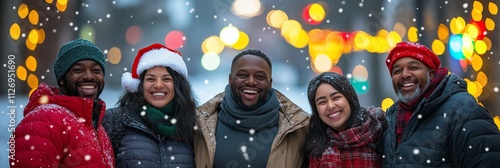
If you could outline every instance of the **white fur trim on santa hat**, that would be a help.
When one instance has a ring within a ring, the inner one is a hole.
[[[155,66],[162,66],[169,67],[183,76],[187,79],[188,77],[188,73],[187,68],[185,63],[180,55],[165,48],[160,48],[162,49],[153,49],[143,54],[140,59],[136,71],[139,76],[142,72]]]
[[[131,73],[129,72],[124,72],[121,79],[122,86],[126,91],[131,92],[137,92],[140,81],[139,79],[135,78],[133,78]]]

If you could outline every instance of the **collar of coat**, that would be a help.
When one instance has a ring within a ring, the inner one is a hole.
[[[278,131],[272,145],[271,150],[274,150],[276,147],[283,139],[286,134],[308,125],[309,121],[309,115],[305,111],[295,104],[290,100],[283,94],[277,90],[275,90],[278,99],[280,103],[279,117],[278,126]],[[202,105],[197,108],[196,113],[200,123],[200,128],[205,138],[208,142],[215,142],[215,132],[217,121],[217,114],[220,109],[220,104],[222,101],[225,94],[224,92],[218,94],[208,101]],[[214,144],[211,148],[209,145],[209,150],[214,150],[215,146]]]

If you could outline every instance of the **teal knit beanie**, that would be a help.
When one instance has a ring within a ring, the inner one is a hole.
[[[105,57],[103,53],[96,45],[89,41],[84,39],[78,39],[71,41],[62,45],[55,61],[54,68],[54,73],[56,78],[58,82],[63,79],[69,69],[76,63],[82,60],[90,60],[94,61],[99,64],[104,72],[105,68]]]

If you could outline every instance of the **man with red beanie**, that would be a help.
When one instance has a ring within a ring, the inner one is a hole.
[[[390,52],[386,61],[392,79],[393,87],[399,99],[396,103],[386,111],[386,117],[388,128],[384,134],[382,163],[383,167],[500,167],[500,133],[489,112],[477,103],[476,99],[467,92],[467,83],[456,75],[448,72],[447,68],[441,66],[440,60],[433,52],[423,45],[409,42],[400,42]]]

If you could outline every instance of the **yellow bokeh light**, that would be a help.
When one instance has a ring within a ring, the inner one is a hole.
[[[248,45],[249,41],[249,36],[244,32],[240,31],[239,34],[239,38],[238,40],[232,47],[237,50],[241,50],[245,48]]]
[[[488,82],[488,78],[484,72],[480,71],[479,71],[476,77],[476,79],[482,86],[486,86]]]
[[[382,101],[381,106],[382,109],[385,113],[387,109],[391,107],[394,103],[394,101],[390,98],[386,98]]]
[[[488,7],[491,14],[493,15],[497,15],[498,11],[498,9],[497,5],[493,2],[489,2],[489,3]]]
[[[306,30],[301,29],[298,35],[298,36],[287,38],[286,37],[287,42],[288,42],[293,46],[297,48],[301,48],[306,47],[309,41],[309,37],[305,31]]]
[[[29,55],[25,62],[26,66],[27,69],[34,72],[36,70],[37,66],[37,62],[36,58],[30,55],[30,57]]]
[[[29,14],[29,17],[28,17],[31,24],[35,25],[38,24],[39,20],[39,15],[37,11],[35,10],[31,10]]]
[[[118,64],[121,60],[122,56],[121,51],[118,47],[113,47],[108,51],[107,56],[108,61],[112,64]]]
[[[293,37],[298,36],[302,28],[301,24],[298,21],[294,20],[287,20],[282,24],[281,31],[282,36],[285,38]]]
[[[225,45],[230,46],[234,45],[238,40],[239,38],[239,32],[238,28],[237,28],[233,26],[225,26],[221,31],[219,37],[220,35],[220,38]]]
[[[45,0],[46,3],[51,4],[53,1],[54,0]]]
[[[462,35],[462,52],[466,59],[467,58],[471,58],[474,52],[474,48],[473,41],[472,37],[466,33]]]
[[[376,35],[377,36],[384,37],[382,38],[387,38],[389,34],[389,32],[387,30],[383,29],[382,29],[378,31]]]
[[[471,64],[472,68],[476,71],[478,71],[482,68],[483,64],[483,60],[482,59],[479,55],[475,54],[472,57]]]
[[[481,40],[484,41],[487,47],[487,49],[485,50],[489,51],[490,50],[492,46],[492,42],[491,41],[488,37],[485,37]]]
[[[29,42],[34,44],[38,43],[38,38],[39,40],[38,35],[38,31],[34,29],[32,30],[31,30],[28,36],[28,38]]]
[[[25,4],[23,3],[19,6],[18,11],[18,16],[22,19],[24,19],[28,16],[29,10],[28,6]]]
[[[201,63],[203,68],[209,71],[212,71],[218,68],[220,64],[220,56],[216,53],[212,52],[208,52],[202,56]]]
[[[35,43],[33,43],[29,40],[25,40],[26,47],[30,50],[34,51],[36,48],[37,44]]]
[[[10,29],[10,35],[12,39],[17,40],[19,39],[21,32],[20,27],[17,23],[13,23]]]
[[[368,71],[365,66],[361,65],[357,65],[353,70],[353,74],[352,74],[354,79],[357,81],[364,82],[368,80]]]
[[[474,8],[471,12],[472,19],[475,21],[480,21],[482,18],[482,11],[475,9]]]
[[[37,77],[35,76],[37,75],[31,74],[28,77],[27,82],[29,87],[32,88],[37,88],[39,84],[39,81]]]
[[[323,54],[318,54],[314,60],[314,61],[313,65],[318,72],[319,73],[325,72],[329,71],[332,67],[332,62],[327,55]]]
[[[474,9],[472,10],[479,10],[477,11],[481,12],[483,11],[483,7],[482,3],[478,1],[474,1],[473,4],[472,8]]]
[[[367,49],[371,43],[370,38],[372,36],[363,31],[358,31],[360,32],[357,32],[354,38],[354,43],[355,47],[356,47],[360,49]]]
[[[56,7],[59,11],[64,12],[67,8],[67,4],[68,0],[57,0]]]
[[[485,26],[487,30],[492,31],[493,31],[495,27],[495,23],[492,19],[488,18],[486,18],[485,21]]]
[[[471,38],[475,39],[477,38],[479,34],[479,30],[477,26],[476,28],[476,25],[472,24],[467,24],[466,29],[467,35],[468,33],[471,37]]]
[[[495,124],[496,124],[499,130],[500,130],[500,117],[499,116],[495,116],[493,119]]]
[[[408,30],[408,40],[412,42],[417,42],[418,40],[418,29],[415,27],[410,27]]]
[[[402,36],[401,38],[400,34],[395,31],[391,31],[388,35],[387,39],[387,43],[389,48],[393,48],[397,45],[396,44],[402,41]]]
[[[309,9],[309,14],[312,20],[316,22],[322,22],[325,17],[325,11],[323,7],[319,4],[318,3],[313,3]]]
[[[210,36],[209,38],[205,39],[203,43],[202,44],[202,49],[203,53],[213,52],[217,54],[221,53],[224,50],[225,46],[221,39],[217,36]]]
[[[477,88],[474,82],[473,82],[466,80],[467,84],[467,90],[471,95],[475,95],[477,90]]]
[[[483,90],[483,86],[477,81],[474,82],[474,83],[476,87],[476,91],[474,95],[472,96],[477,97],[478,97],[482,94]]]
[[[16,69],[16,74],[19,79],[23,81],[25,81],[27,77],[27,71],[25,67],[23,66],[18,66],[17,71]]]
[[[267,17],[266,18],[267,21],[270,26],[276,28],[281,28],[282,24],[289,19],[288,18],[287,14],[284,11],[280,10],[273,10],[269,12]]]
[[[464,29],[466,24],[465,20],[461,17],[456,17],[458,18],[453,18],[450,22],[450,28],[452,33],[455,34],[461,34]]]
[[[439,40],[435,39],[432,43],[432,48],[433,52],[437,55],[441,55],[443,54],[445,50],[445,46],[443,42]]]
[[[38,40],[37,42],[38,44],[42,44],[44,42],[45,38],[45,33],[44,29],[38,29],[37,32],[38,36]]]
[[[447,40],[449,36],[449,31],[447,26],[443,24],[440,24],[438,28],[437,35],[438,35],[438,39],[442,41],[447,41]]]
[[[395,23],[394,27],[394,31],[398,33],[400,37],[404,37],[406,34],[406,27],[404,26],[405,25],[399,22],[398,22],[396,23]]]
[[[476,40],[474,44],[475,45],[475,49],[476,53],[481,54],[479,55],[483,55],[487,50],[487,44],[482,40]]]

